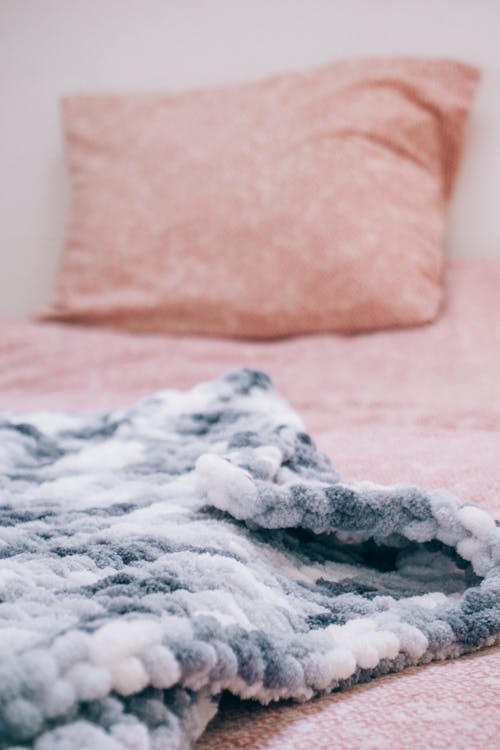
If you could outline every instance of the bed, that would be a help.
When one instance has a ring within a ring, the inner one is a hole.
[[[191,336],[124,333],[67,324],[21,320],[2,324],[0,335],[0,409],[22,411],[55,409],[95,410],[121,407],[157,389],[186,388],[236,367],[247,366],[266,371],[303,419],[310,434],[345,476],[387,483],[410,483],[429,488],[446,487],[462,500],[473,500],[500,519],[498,492],[500,481],[500,328],[498,315],[499,261],[463,258],[451,260],[446,276],[446,303],[437,321],[427,326],[347,336],[329,334],[287,338],[272,342],[240,341]],[[279,750],[309,746],[313,748],[467,748],[495,747],[498,741],[498,705],[500,701],[500,649],[495,647],[459,659],[420,667],[302,705],[288,703],[265,707],[229,699],[197,745],[204,750],[237,748]]]
[[[467,125],[481,73],[470,61],[406,56],[345,59],[249,81],[189,90],[64,92],[61,102],[62,130],[71,189],[65,240],[50,302],[34,316],[0,323],[0,521],[0,750],[284,750],[296,748],[464,748],[498,747],[500,690],[500,460],[500,259],[481,241],[471,257],[455,255],[476,240],[478,220],[450,203],[468,136]],[[8,291],[6,310],[24,310]]]

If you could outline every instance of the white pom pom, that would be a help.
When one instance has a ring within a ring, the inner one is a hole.
[[[353,654],[348,649],[338,648],[330,652],[327,657],[330,662],[333,676],[336,680],[346,679],[356,671],[356,661]]]
[[[150,677],[151,684],[155,687],[165,689],[170,687],[180,679],[181,672],[178,663],[170,650],[163,646],[157,645],[148,649],[141,657],[145,667]]]
[[[459,555],[465,560],[472,561],[475,556],[482,552],[482,546],[480,541],[472,537],[467,538],[462,540],[458,543],[456,548]]]
[[[139,692],[145,688],[149,684],[149,679],[146,671],[140,660],[133,656],[114,664],[112,670],[112,681],[114,689],[120,694],[126,696]]]
[[[72,684],[67,680],[60,679],[55,681],[43,698],[43,708],[45,715],[49,718],[55,718],[63,715],[72,707],[76,700],[76,692]]]
[[[68,671],[65,678],[71,683],[75,691],[78,700],[85,701],[97,700],[108,695],[111,689],[111,675],[108,669],[82,662],[77,664]]]
[[[459,519],[465,528],[476,537],[483,540],[488,539],[492,533],[496,532],[496,526],[493,519],[483,509],[473,506],[463,506],[457,513]]]
[[[112,726],[111,731],[111,735],[120,745],[123,750],[150,750],[151,746],[149,740],[148,732],[146,726],[138,723],[132,724],[129,722],[122,722]]]
[[[199,488],[213,505],[221,510],[230,512],[235,518],[242,519],[249,518],[253,513],[257,498],[257,490],[251,478],[241,469],[233,465],[226,460],[212,454],[203,454],[198,460],[196,466],[197,482]]]
[[[400,642],[397,636],[393,633],[386,631],[377,631],[372,635],[371,644],[377,649],[379,660],[386,658],[393,659],[398,655],[400,648]]]
[[[157,622],[150,620],[115,621],[105,625],[93,634],[90,646],[90,659],[97,664],[111,664],[123,658],[140,652],[149,646],[160,642],[162,634],[160,626]]]
[[[317,690],[324,690],[332,683],[332,671],[328,656],[328,654],[320,654],[310,655],[303,663],[304,676],[307,683]]]
[[[379,658],[378,652],[376,648],[374,648],[371,642],[361,642],[356,644],[353,649],[353,653],[357,663],[361,668],[366,669],[374,668],[378,664]]]
[[[428,640],[422,632],[416,628],[405,623],[401,623],[396,626],[398,635],[400,640],[400,646],[401,650],[407,653],[413,659],[418,659],[424,654],[428,647]]]

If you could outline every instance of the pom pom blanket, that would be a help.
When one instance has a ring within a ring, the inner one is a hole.
[[[344,481],[304,431],[300,419],[275,392],[266,374],[243,369],[184,393],[164,390],[125,410],[94,414],[37,413],[4,415],[0,422],[0,748],[53,750],[174,750],[191,747],[217,709],[222,690],[265,703],[286,698],[301,700],[433,660],[454,657],[497,642],[500,634],[500,529],[485,511],[471,503],[460,503],[445,490],[425,491],[410,487]]]

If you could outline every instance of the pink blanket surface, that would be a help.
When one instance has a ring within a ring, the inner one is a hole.
[[[414,483],[426,488],[446,487],[462,500],[475,500],[500,519],[500,261],[463,259],[452,262],[447,275],[447,304],[437,322],[426,327],[345,337],[328,335],[292,338],[266,344],[194,337],[121,334],[106,330],[26,321],[7,323],[0,328],[0,410],[107,409],[123,406],[157,389],[186,388],[236,367],[247,366],[265,370],[303,418],[308,430],[344,476],[388,483]],[[300,706],[280,705],[264,709],[251,705],[231,705],[215,721],[199,744],[202,750],[324,748],[375,750],[379,748],[498,748],[498,708],[500,704],[500,649],[495,648],[451,662],[421,667]]]

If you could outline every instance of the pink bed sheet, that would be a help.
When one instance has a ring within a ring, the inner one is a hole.
[[[185,388],[235,367],[250,366],[267,371],[304,420],[309,431],[345,476],[384,482],[416,483],[427,488],[445,486],[463,500],[474,499],[500,519],[500,261],[463,259],[452,262],[447,275],[447,303],[438,321],[430,326],[347,337],[320,335],[265,343],[150,335],[133,336],[104,330],[26,321],[7,323],[0,328],[0,410],[67,409],[107,409],[122,406],[156,389]],[[324,748],[375,750],[379,748],[500,748],[500,649],[496,647],[456,661],[422,667],[301,706],[280,705],[263,709],[250,705],[231,705],[216,719],[198,746],[204,750]]]

